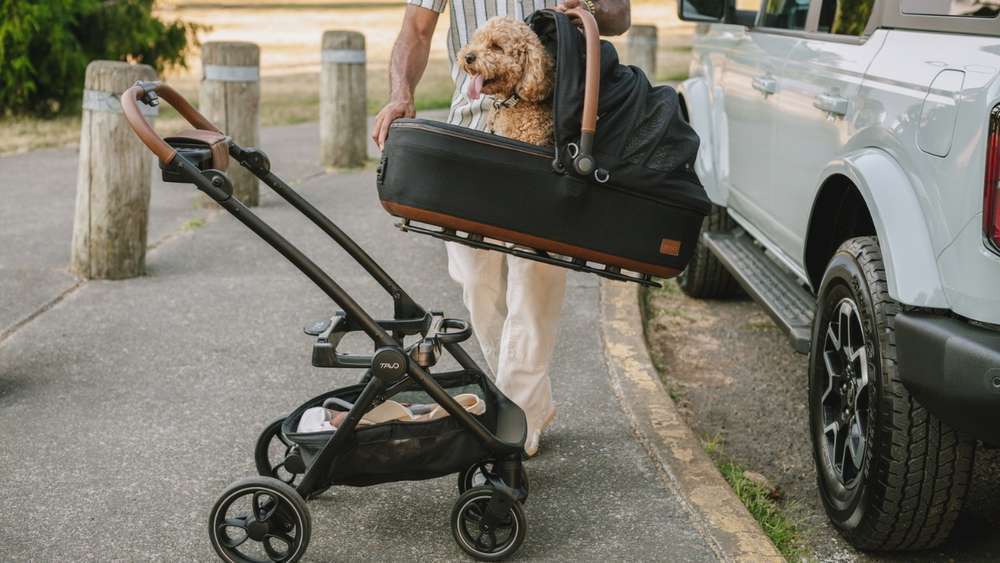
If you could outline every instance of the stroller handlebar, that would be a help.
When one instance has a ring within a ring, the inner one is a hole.
[[[138,81],[121,95],[120,101],[126,120],[131,128],[140,139],[158,158],[164,164],[170,164],[177,152],[156,132],[143,115],[138,105],[139,101],[151,106],[157,105],[160,97],[169,104],[196,129],[222,133],[219,129],[192,106],[187,100],[171,87],[159,82]]]

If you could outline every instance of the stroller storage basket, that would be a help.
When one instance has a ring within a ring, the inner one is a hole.
[[[686,201],[681,192],[672,200],[668,189],[658,199],[608,184],[598,185],[568,174],[553,172],[553,151],[480,131],[422,119],[401,119],[393,123],[380,166],[377,186],[383,207],[391,214],[406,219],[566,256],[578,261],[591,262],[665,278],[676,276],[691,258],[704,214],[703,203]]]
[[[357,428],[353,445],[335,460],[330,469],[328,485],[364,486],[393,481],[431,479],[461,471],[474,464],[490,457],[490,453],[475,436],[466,430],[454,417],[448,416],[433,421],[417,422],[395,421]],[[489,431],[497,433],[499,419],[506,423],[500,434],[508,433],[517,441],[515,434],[524,433],[523,415],[503,416],[502,409],[518,408],[499,393],[487,377],[470,369],[435,376],[435,380],[451,394],[472,393],[483,399],[486,406],[485,413],[475,416]],[[335,397],[353,403],[360,395],[365,385],[353,385],[319,395],[298,408],[285,419],[282,430],[288,439],[298,445],[307,466],[311,465],[334,432],[299,433],[296,428],[306,409],[319,406],[328,398]],[[417,387],[393,395],[392,400],[404,403],[429,403],[434,401]]]

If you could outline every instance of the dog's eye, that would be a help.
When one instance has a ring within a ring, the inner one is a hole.
[[[490,42],[489,46],[488,44],[488,49],[495,51],[499,51],[503,52],[503,48],[498,43],[494,42]]]

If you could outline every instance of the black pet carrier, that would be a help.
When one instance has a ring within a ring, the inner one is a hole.
[[[595,26],[587,25],[584,34],[563,14],[544,9],[533,14],[527,20],[557,62],[553,104],[555,147],[539,147],[467,128],[421,119],[401,119],[393,123],[378,171],[378,194],[386,211],[403,219],[400,228],[483,248],[488,248],[613,278],[650,283],[651,276],[667,278],[677,275],[689,262],[703,220],[711,205],[693,169],[699,142],[696,134],[682,118],[676,92],[668,86],[652,87],[643,73],[635,67],[620,65],[613,45],[600,41]]]

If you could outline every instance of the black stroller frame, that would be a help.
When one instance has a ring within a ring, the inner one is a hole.
[[[469,323],[421,308],[379,264],[333,222],[271,171],[267,154],[255,148],[243,148],[230,140],[171,87],[157,82],[138,82],[121,96],[122,107],[131,128],[159,159],[165,182],[192,183],[292,263],[343,309],[331,318],[306,328],[306,333],[318,337],[313,349],[313,365],[319,367],[367,369],[358,393],[343,422],[308,463],[282,430],[282,419],[271,424],[259,440],[265,449],[274,437],[287,445],[286,456],[278,465],[257,464],[262,476],[236,482],[220,497],[209,518],[210,539],[218,555],[225,561],[297,561],[306,550],[312,525],[305,502],[338,482],[331,482],[331,468],[338,458],[356,446],[358,425],[368,410],[403,391],[419,389],[444,408],[461,429],[473,436],[487,454],[459,473],[460,497],[451,516],[452,531],[459,546],[476,559],[500,560],[514,553],[523,541],[526,527],[522,505],[528,497],[528,484],[522,461],[526,430],[525,413],[500,394],[502,412],[492,430],[457,403],[441,384],[458,373],[485,380],[485,375],[460,344],[472,336]],[[232,195],[232,184],[222,170],[231,156],[340,245],[394,300],[393,320],[376,320],[319,266]],[[162,97],[197,129],[165,140],[150,127],[139,110],[138,102],[155,106]],[[375,344],[371,356],[353,355],[336,350],[344,334],[361,331]],[[431,373],[443,350],[461,366],[461,372]],[[249,509],[241,515],[229,516],[227,510],[249,497]],[[264,552],[263,559],[247,553],[243,548],[248,545]],[[276,479],[278,467],[293,475],[291,480]],[[406,346],[405,337],[418,337]],[[365,484],[392,480],[384,477]],[[302,479],[292,488],[291,484],[299,475]]]

